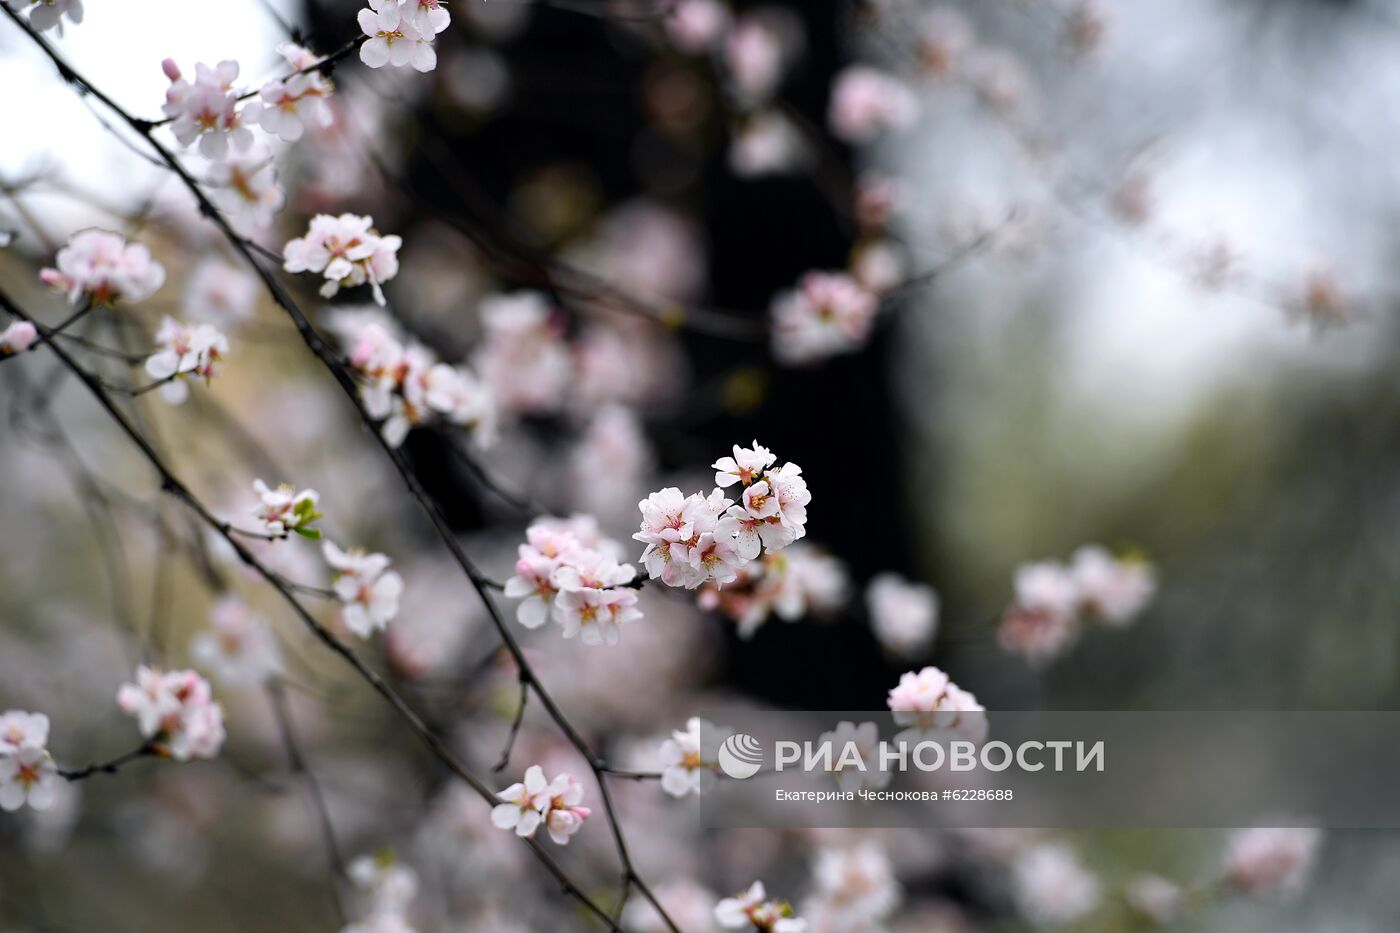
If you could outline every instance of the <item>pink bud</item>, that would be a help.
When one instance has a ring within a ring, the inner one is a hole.
[[[166,58],[162,63],[162,69],[166,76],[173,82],[179,80],[182,75],[178,66],[172,58]]]

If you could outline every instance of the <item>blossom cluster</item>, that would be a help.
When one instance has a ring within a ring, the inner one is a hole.
[[[57,768],[47,750],[49,721],[46,715],[18,710],[9,710],[0,715],[0,810],[15,811],[27,803],[36,810],[48,809],[54,802],[54,788],[58,775]]]
[[[795,915],[793,909],[788,902],[767,899],[764,884],[756,880],[747,890],[733,897],[722,899],[714,908],[714,919],[723,929],[738,930],[749,929],[766,933],[808,933],[808,923]]]
[[[290,484],[281,484],[275,488],[268,487],[260,478],[254,481],[254,489],[259,498],[259,505],[252,510],[261,532],[271,536],[285,538],[292,533],[311,539],[320,538],[320,531],[310,526],[323,516],[318,510],[319,494],[313,489],[298,490]]]
[[[162,383],[159,391],[170,404],[182,404],[188,397],[188,378],[202,379],[207,385],[217,373],[217,365],[230,352],[227,337],[210,324],[188,325],[166,315],[155,336],[158,350],[146,359],[145,368],[148,374]]]
[[[291,75],[266,82],[259,91],[261,102],[259,122],[263,130],[289,143],[300,139],[308,125],[324,129],[333,123],[333,115],[327,101],[335,89],[329,79],[315,68],[325,59],[296,43],[288,42],[278,46],[278,51],[295,71]]]
[[[956,685],[944,671],[932,665],[915,672],[905,672],[896,686],[889,691],[887,702],[896,723],[907,728],[896,741],[917,740],[933,735],[957,735],[972,741],[981,741],[987,733],[986,710],[972,694]]]
[[[734,445],[732,457],[724,457],[714,463],[716,488],[708,495],[683,495],[677,487],[667,487],[640,502],[641,528],[632,538],[646,545],[641,558],[651,579],[660,579],[665,585],[695,589],[709,582],[718,587],[736,581],[741,570],[765,551],[770,554],[783,549],[805,535],[806,507],[812,498],[799,466],[789,461],[775,470],[776,456],[755,441],[751,450]],[[739,484],[742,492],[738,503],[729,499],[723,489]]]
[[[539,519],[527,529],[526,543],[520,545],[513,575],[505,582],[505,596],[523,600],[517,609],[517,621],[529,628],[538,628],[551,616],[561,625],[563,638],[577,637],[587,645],[618,644],[621,625],[641,618],[636,589],[631,586],[637,574],[634,566],[617,562],[622,548],[601,535],[594,520],[582,515],[565,520],[550,518]]]
[[[242,92],[233,86],[241,70],[237,61],[225,60],[212,67],[202,63],[197,64],[193,82],[187,79],[172,58],[162,61],[162,69],[170,82],[162,109],[171,124],[171,130],[181,145],[188,146],[198,141],[200,154],[212,160],[220,160],[227,156],[230,150],[246,151],[253,145],[254,137],[247,124],[257,124],[261,117],[263,104],[256,100],[243,103]]]
[[[369,8],[360,10],[357,16],[358,23],[367,40],[361,44],[359,54],[363,63],[374,69],[389,65],[396,67],[411,66],[419,72],[430,72],[436,67],[437,57],[433,44],[435,37],[450,25],[450,17],[446,5],[439,0],[367,0]]]
[[[886,929],[887,920],[900,904],[902,893],[889,857],[880,845],[868,841],[849,846],[829,847],[819,850],[812,870],[816,889],[813,896],[803,902],[802,912],[816,931],[873,931]]]
[[[705,583],[698,592],[697,603],[702,609],[719,611],[734,621],[740,638],[749,639],[772,615],[790,623],[813,613],[830,613],[840,608],[846,601],[849,582],[844,565],[835,557],[798,542],[780,552],[766,554],[742,567],[734,580],[721,586],[714,582]]]
[[[338,216],[319,214],[312,218],[305,236],[291,240],[284,246],[284,269],[291,273],[308,272],[320,273],[325,280],[320,290],[322,297],[333,297],[342,288],[369,284],[376,303],[383,306],[386,302],[380,285],[396,277],[399,269],[397,253],[403,242],[397,235],[381,235],[374,229],[372,217],[346,213]]]
[[[28,321],[21,320],[13,322],[0,332],[0,356],[7,355],[14,355],[25,352],[36,342],[38,335],[35,325]]]
[[[375,631],[384,630],[397,614],[403,589],[403,578],[395,571],[388,570],[391,560],[382,553],[369,553],[356,549],[345,551],[330,541],[324,541],[322,547],[323,556],[335,574],[332,589],[342,605],[342,615],[345,626],[360,638],[370,638]]]
[[[568,773],[561,773],[548,783],[539,764],[526,769],[523,782],[517,782],[496,795],[502,802],[491,810],[491,822],[500,829],[513,830],[519,837],[532,838],[539,827],[544,825],[555,844],[566,845],[590,814],[590,808],[581,806],[584,794],[582,785]]]
[[[143,300],[153,294],[165,282],[165,268],[153,259],[147,247],[138,243],[129,244],[119,233],[97,229],[87,229],[74,234],[66,245],[57,252],[55,267],[41,269],[40,278],[44,283],[66,294],[70,303],[76,305],[85,300],[95,305],[112,305],[119,301],[133,302]]]
[[[136,719],[141,735],[160,753],[180,762],[193,758],[214,758],[225,740],[225,732],[222,707],[213,700],[210,684],[196,672],[189,670],[164,671],[143,665],[137,669],[135,682],[122,685],[117,695],[117,702],[122,711]]]
[[[1087,545],[1077,549],[1068,565],[1048,560],[1018,567],[1015,580],[1015,599],[1003,615],[997,637],[1004,649],[1020,654],[1035,664],[1045,663],[1066,651],[1079,635],[1082,620],[1087,619],[1116,629],[1128,625],[1141,613],[1156,592],[1156,581],[1153,566],[1136,555],[1117,557],[1098,545]]]
[[[492,392],[465,366],[453,366],[438,360],[433,352],[417,342],[404,342],[397,326],[387,315],[373,311],[346,311],[338,314],[332,326],[348,350],[348,364],[361,381],[360,393],[369,416],[383,420],[382,435],[391,446],[400,446],[412,428],[435,420],[468,430],[478,446],[487,447],[495,438],[496,406]]]

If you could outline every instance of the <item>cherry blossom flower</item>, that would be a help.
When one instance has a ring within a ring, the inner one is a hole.
[[[209,630],[196,635],[191,644],[191,656],[197,664],[212,671],[226,685],[242,685],[262,683],[280,673],[282,665],[278,644],[267,622],[236,596],[224,595],[211,608]]]
[[[665,792],[677,798],[702,794],[714,784],[716,763],[705,760],[702,748],[702,734],[714,728],[698,717],[691,717],[687,721],[685,730],[674,730],[671,738],[664,741],[659,749],[659,758],[662,771],[660,784]]]
[[[733,445],[733,456],[720,458],[712,466],[716,470],[715,483],[722,488],[727,488],[741,481],[746,487],[757,481],[760,476],[776,462],[776,456],[768,449],[763,447],[755,440],[751,449],[742,448],[738,445]]]
[[[543,807],[539,804],[547,791],[549,785],[540,766],[534,765],[526,770],[523,782],[518,782],[499,792],[497,796],[502,802],[491,810],[491,822],[500,829],[513,830],[520,837],[531,838],[543,819]]]
[[[75,305],[86,299],[97,305],[112,305],[119,301],[134,302],[143,300],[153,294],[165,281],[165,267],[152,259],[149,250],[141,243],[128,244],[120,234],[98,229],[89,229],[77,232],[57,254],[55,268],[43,268],[39,276],[44,283],[67,294],[68,300]]]
[[[1179,885],[1156,874],[1147,873],[1132,879],[1125,888],[1125,896],[1133,911],[1152,923],[1162,925],[1173,922],[1179,914],[1183,903],[1183,891]]]
[[[308,271],[322,274],[326,281],[320,290],[322,297],[333,297],[341,288],[370,284],[376,304],[384,306],[385,299],[380,286],[398,273],[397,251],[403,243],[397,235],[382,236],[373,230],[373,218],[346,213],[336,216],[321,214],[311,219],[306,236],[289,241],[284,248],[284,270],[294,273]]]
[[[364,899],[364,916],[342,929],[344,933],[415,933],[404,915],[419,891],[418,874],[410,867],[398,861],[391,852],[385,851],[372,856],[359,856],[346,867],[346,874]]]
[[[34,344],[38,336],[36,327],[29,321],[14,321],[0,333],[0,355],[11,354],[17,354],[25,352]]]
[[[578,636],[585,645],[615,645],[620,638],[620,625],[641,618],[636,591],[627,587],[637,575],[634,566],[616,561],[621,548],[599,536],[595,521],[584,516],[566,520],[547,518],[537,520],[527,530],[527,542],[519,546],[515,572],[507,581],[503,591],[508,598],[524,600],[517,609],[517,620],[530,629],[541,626],[551,614],[561,626],[565,639]]]
[[[868,931],[883,929],[885,922],[899,905],[903,895],[888,856],[882,847],[871,840],[846,847],[826,847],[817,852],[813,873],[816,890],[815,896],[803,904],[803,913],[817,930]]]
[[[29,23],[36,31],[43,32],[56,27],[60,36],[63,32],[62,19],[65,15],[74,26],[83,22],[84,10],[82,0],[17,0],[16,6],[30,5],[29,12]]]
[[[783,293],[775,299],[772,308],[773,325],[772,344],[775,357],[784,365],[806,365],[840,354],[854,352],[865,344],[879,306],[877,297],[844,273],[811,272],[804,276],[797,289]]]
[[[323,556],[336,574],[332,587],[343,606],[343,618],[347,628],[361,638],[369,638],[375,631],[384,629],[397,614],[403,587],[402,577],[396,572],[387,570],[391,560],[381,553],[367,553],[361,550],[344,551],[330,541],[324,541],[322,548]]]
[[[432,44],[436,35],[449,27],[450,17],[445,5],[438,0],[368,0],[369,8],[360,10],[357,17],[361,30],[369,39],[360,46],[360,59],[370,68],[380,68],[387,64],[396,67],[410,65],[419,72],[430,72],[437,66],[437,56]]]
[[[1072,557],[1070,571],[1077,589],[1081,609],[1088,615],[1113,627],[1122,627],[1130,623],[1143,609],[1155,594],[1156,582],[1153,566],[1137,558],[1118,559],[1098,545],[1086,545],[1076,550]]]
[[[583,510],[597,514],[611,525],[624,523],[628,520],[653,460],[652,453],[639,418],[634,409],[614,404],[607,404],[598,409],[588,423],[570,458],[569,469],[571,501]]]
[[[239,151],[246,151],[253,144],[253,135],[246,125],[258,122],[263,108],[259,101],[251,101],[240,106],[241,92],[233,87],[240,70],[237,61],[225,60],[212,67],[199,62],[193,83],[185,79],[173,59],[166,58],[161,67],[171,82],[162,110],[171,121],[171,130],[181,145],[188,146],[198,140],[201,155],[216,161],[227,156],[231,147]]]
[[[0,715],[0,755],[11,755],[24,748],[44,748],[47,744],[50,725],[48,717],[41,713],[32,713],[19,710],[9,710]]]
[[[802,42],[801,24],[785,10],[768,8],[748,12],[738,17],[726,34],[723,50],[723,58],[733,90],[743,103],[750,105],[760,103],[772,97]]]
[[[688,54],[699,54],[714,48],[729,26],[732,16],[727,6],[719,0],[680,0],[669,9],[666,20],[666,32],[677,49]]]
[[[58,778],[57,768],[47,750],[41,746],[27,745],[10,752],[0,754],[0,809],[9,812],[16,811],[27,803],[35,810],[45,810],[53,805],[55,798],[55,787]]]
[[[902,657],[912,657],[927,653],[937,632],[939,603],[937,595],[931,587],[909,582],[892,573],[882,573],[873,578],[867,587],[865,597],[873,631],[883,647],[893,654]]]
[[[257,282],[249,273],[216,259],[204,259],[195,269],[188,279],[183,300],[184,312],[188,318],[224,327],[246,319],[251,315],[258,292]]]
[[[973,695],[954,684],[946,673],[933,665],[916,672],[907,672],[902,675],[897,686],[889,691],[887,703],[897,725],[910,727],[897,737],[897,741],[921,740],[927,736],[949,734],[980,742],[987,733],[986,711]]]
[[[840,721],[835,730],[821,733],[818,740],[818,746],[830,746],[833,750],[833,762],[828,771],[834,776],[841,791],[852,792],[862,789],[879,789],[888,785],[892,778],[891,773],[881,766],[879,751],[880,740],[878,727],[874,722],[866,721],[857,725],[849,721]],[[848,747],[856,748],[865,766],[864,771],[853,764],[845,765],[841,763],[842,751]]]
[[[512,830],[521,837],[532,838],[539,825],[544,825],[555,844],[566,845],[590,815],[590,809],[580,806],[584,795],[583,787],[570,774],[562,773],[546,784],[543,770],[538,764],[527,769],[523,783],[517,783],[496,794],[502,802],[491,810],[491,821],[498,828]]]
[[[1078,922],[1097,907],[1101,899],[1101,885],[1096,877],[1084,869],[1076,857],[1067,847],[1057,844],[1041,844],[1027,850],[1016,857],[1011,867],[1012,893],[1018,909],[1031,924],[1040,928],[1057,928]]]
[[[263,533],[284,538],[294,532],[304,537],[314,539],[320,537],[320,531],[309,526],[323,516],[317,509],[319,494],[313,489],[297,490],[289,484],[282,484],[275,488],[270,488],[260,479],[256,479],[253,484],[260,501],[253,513]]]
[[[262,229],[271,225],[275,215],[285,205],[285,194],[279,185],[271,157],[255,149],[244,155],[234,156],[211,164],[205,179],[213,199],[236,227]]]
[[[423,377],[424,400],[429,408],[439,414],[450,424],[471,429],[473,439],[482,447],[489,446],[495,436],[496,406],[489,387],[464,366],[451,366],[442,362],[431,366]]]
[[[545,414],[557,411],[561,406],[570,382],[571,366],[561,327],[544,296],[535,292],[519,292],[514,294],[488,296],[479,304],[484,333],[482,343],[473,357],[474,367],[490,386],[499,405],[505,410],[526,414]]]
[[[292,75],[267,82],[260,90],[262,105],[260,123],[262,129],[288,142],[294,142],[301,138],[307,125],[319,128],[329,127],[334,117],[326,101],[334,91],[333,86],[327,77],[318,71],[305,71],[324,59],[291,42],[279,45],[278,50],[296,71]]]
[[[172,404],[181,404],[189,397],[186,377],[202,379],[207,385],[218,372],[217,366],[228,353],[228,340],[210,324],[199,324],[192,327],[167,316],[154,337],[159,349],[146,360],[145,369],[152,377],[165,383],[160,389],[162,396]]]
[[[123,684],[117,695],[117,703],[124,713],[137,719],[139,731],[161,753],[178,761],[216,756],[225,738],[222,709],[213,699],[209,683],[192,670],[164,671],[143,665],[137,668],[136,682]]]
[[[733,897],[720,900],[714,910],[714,919],[723,928],[736,930],[751,929],[768,933],[807,933],[808,927],[805,921],[794,916],[791,905],[784,901],[766,900],[765,888],[761,881],[756,881],[745,891]]]
[[[868,142],[886,131],[907,128],[917,115],[918,105],[913,93],[897,78],[873,68],[856,65],[847,68],[837,75],[831,94],[828,121],[834,134],[845,141],[855,143]]]
[[[1295,894],[1305,885],[1311,873],[1321,838],[1319,830],[1305,828],[1255,828],[1237,831],[1230,837],[1225,862],[1225,877],[1233,887],[1250,895]]]

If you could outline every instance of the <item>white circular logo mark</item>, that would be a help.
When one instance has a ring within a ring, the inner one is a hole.
[[[721,770],[729,777],[742,780],[754,776],[761,768],[763,761],[763,750],[758,740],[749,734],[737,733],[728,737],[719,748],[717,757]]]

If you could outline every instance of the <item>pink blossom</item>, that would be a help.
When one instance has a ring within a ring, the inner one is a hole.
[[[1317,830],[1305,828],[1254,828],[1235,832],[1230,838],[1225,861],[1225,875],[1230,884],[1243,892],[1254,895],[1294,894],[1305,885],[1311,872],[1321,837]]]
[[[7,354],[18,354],[27,351],[35,342],[38,336],[36,327],[31,322],[22,320],[13,322],[0,333],[0,355]]]
[[[241,93],[232,86],[240,71],[237,61],[225,60],[212,67],[200,63],[196,65],[196,76],[193,84],[185,79],[172,59],[166,59],[161,66],[171,82],[162,111],[171,119],[171,130],[181,145],[188,146],[198,139],[200,153],[211,160],[219,160],[227,156],[230,146],[244,152],[253,144],[253,135],[246,124],[258,122],[263,106],[255,100],[239,106]]]
[[[222,709],[213,699],[208,682],[194,671],[182,670],[166,672],[142,665],[138,668],[135,682],[124,684],[116,696],[121,711],[137,719],[140,733],[164,754],[179,761],[216,756],[225,738]]]
[[[931,587],[906,581],[894,573],[882,573],[873,578],[867,587],[865,596],[872,629],[882,646],[894,654],[903,657],[916,657],[927,652],[937,631],[939,599]]]
[[[772,307],[773,327],[773,352],[778,361],[786,365],[810,364],[838,354],[853,352],[865,344],[879,306],[877,297],[844,273],[811,272],[804,276],[798,288],[777,296]]]
[[[892,76],[870,67],[855,65],[847,68],[838,75],[832,91],[828,119],[833,133],[844,140],[854,143],[868,142],[886,131],[907,128],[917,116],[918,105],[913,93],[901,82]]]
[[[897,724],[910,727],[912,732],[919,734],[936,733],[951,733],[980,741],[987,733],[985,709],[974,696],[953,683],[945,672],[934,666],[928,666],[917,672],[908,672],[902,675],[897,686],[889,692],[887,702]]]
[[[128,244],[120,234],[97,229],[88,229],[75,234],[56,256],[56,268],[41,269],[40,278],[44,283],[66,293],[71,304],[76,304],[85,299],[99,305],[112,305],[119,301],[135,302],[145,299],[158,290],[165,280],[165,267],[152,259],[149,251],[142,243]]]

